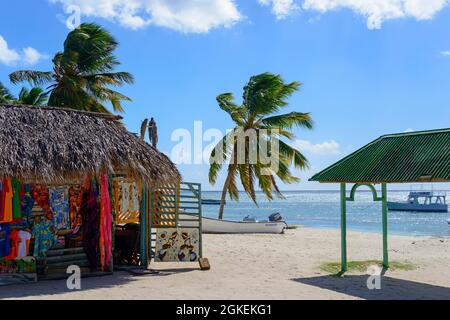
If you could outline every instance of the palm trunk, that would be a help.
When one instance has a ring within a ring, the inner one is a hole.
[[[223,220],[224,208],[226,197],[227,192],[229,187],[232,176],[232,171],[230,170],[229,169],[228,174],[227,179],[226,179],[222,193],[221,202],[219,212],[219,219],[222,220]]]

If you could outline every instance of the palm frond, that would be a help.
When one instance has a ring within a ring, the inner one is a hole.
[[[10,74],[9,76],[11,83],[16,84],[23,82],[27,82],[36,86],[40,86],[44,85],[49,82],[52,81],[53,77],[53,73],[51,72],[36,71],[28,70],[19,70],[21,71],[16,71]]]
[[[230,178],[228,188],[228,193],[231,200],[239,201],[239,193],[236,181],[236,177],[238,172],[237,170],[237,166],[233,164],[230,164],[228,168],[228,173],[230,174]]]
[[[280,115],[278,115],[262,119],[262,123],[267,126],[271,128],[290,129],[294,127],[304,128],[309,129],[313,129],[313,122],[309,113],[291,112],[291,113]]]
[[[219,95],[216,99],[221,109],[227,112],[235,123],[241,126],[245,124],[244,123],[245,109],[241,106],[239,106],[233,102],[234,98],[233,94],[231,93],[226,93]]]
[[[15,98],[10,91],[6,86],[5,87],[1,81],[0,84],[0,103],[9,103],[15,100]]]
[[[209,181],[213,186],[216,182],[218,174],[222,167],[224,163],[228,160],[230,156],[233,151],[234,141],[234,130],[223,137],[217,144],[211,152],[209,161],[210,165],[209,174]]]
[[[268,115],[276,112],[281,108],[287,105],[287,99],[296,91],[298,91],[301,85],[299,82],[294,82],[285,84],[281,76],[268,73],[264,73],[259,75],[251,77],[250,81],[244,88],[244,93],[243,97],[244,103],[250,114],[256,115]]]

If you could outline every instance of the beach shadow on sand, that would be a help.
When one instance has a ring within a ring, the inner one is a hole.
[[[347,275],[340,277],[330,275],[328,276],[321,276],[317,277],[292,279],[293,281],[308,285],[341,293],[363,299],[372,300],[424,300],[428,299],[437,300],[446,300],[450,299],[450,288],[410,281],[383,276],[381,280],[381,290],[369,290],[367,286],[368,275]]]
[[[59,299],[57,295],[74,292],[67,288],[66,279],[61,280],[56,280],[40,281],[36,283],[1,286],[0,287],[0,299],[38,299],[42,296],[54,296],[55,299]],[[134,275],[128,272],[122,271],[114,272],[114,274],[106,275],[102,276],[88,277],[82,279],[82,288],[81,292],[90,290],[114,288],[129,284],[143,277],[162,277],[169,276],[174,274],[190,272],[197,270],[199,270],[194,268],[181,268],[176,269],[157,269],[157,273],[153,274]]]

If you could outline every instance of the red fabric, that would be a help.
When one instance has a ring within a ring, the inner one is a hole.
[[[36,202],[44,211],[48,220],[52,220],[53,218],[53,214],[50,207],[49,202],[49,192],[48,188],[44,186],[36,185],[34,187],[32,191],[32,196],[35,200]]]
[[[100,185],[100,232],[99,243],[100,261],[100,265],[101,271],[103,271],[111,266],[112,260],[112,220],[111,203],[109,191],[109,180],[107,174],[101,174]]]
[[[2,179],[2,189],[0,195],[0,221],[1,223],[4,219],[4,195],[3,188],[4,184],[3,180],[5,179]]]
[[[80,213],[81,203],[81,189],[82,188],[73,186],[69,188],[69,201],[70,207],[69,212],[71,228],[73,229],[77,227],[82,225],[82,217]]]
[[[10,260],[14,260],[18,255],[19,244],[21,241],[21,239],[17,230],[12,230],[9,238],[10,240],[10,254],[4,259]]]
[[[2,180],[2,190],[0,196],[0,222],[4,222],[5,218],[5,209],[6,193],[9,191],[8,182],[7,178],[3,177]]]

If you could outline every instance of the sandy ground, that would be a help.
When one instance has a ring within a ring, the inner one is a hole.
[[[340,261],[340,231],[303,228],[295,230],[289,230],[285,235],[204,235],[204,254],[210,261],[212,267],[211,271],[199,271],[197,264],[153,264],[154,268],[161,272],[157,275],[133,276],[125,272],[118,272],[111,276],[82,279],[82,291],[68,291],[65,281],[48,281],[27,285],[0,287],[0,298],[5,299],[195,299],[426,299],[450,299],[450,238],[422,238],[391,236],[389,240],[391,260],[413,263],[417,268],[411,271],[387,271],[381,280],[382,290],[368,290],[366,284],[367,274],[348,274],[342,278],[331,276],[321,271],[319,267],[323,262]],[[379,259],[382,257],[381,236],[376,234],[349,232],[348,247],[349,260]]]

